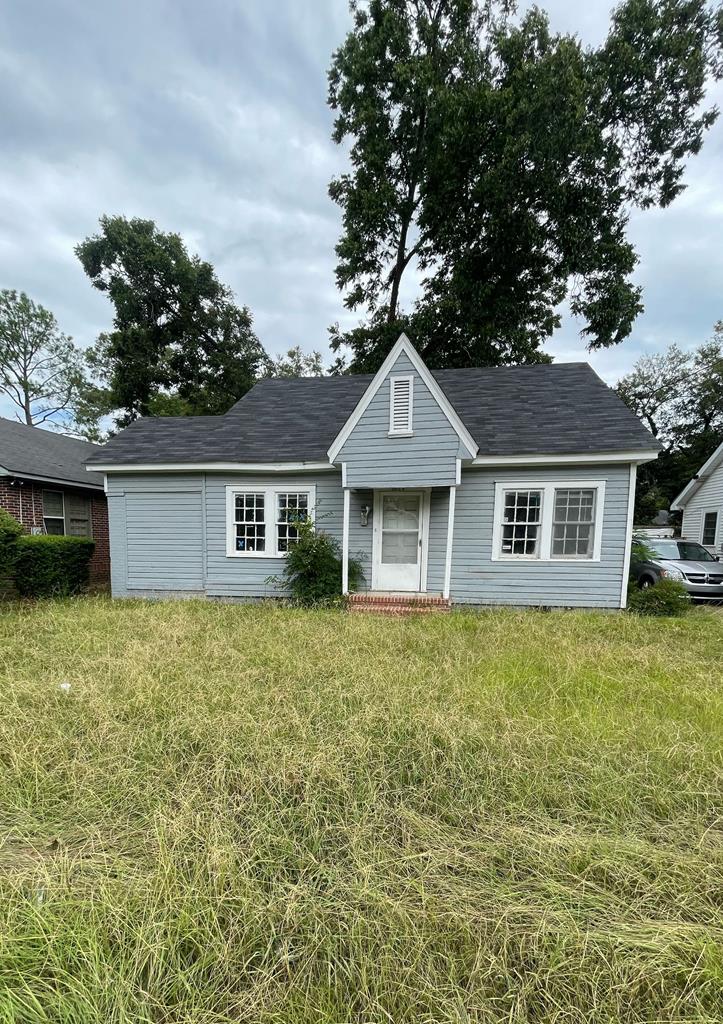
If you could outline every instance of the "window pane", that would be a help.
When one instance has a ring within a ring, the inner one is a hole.
[[[277,494],[277,550],[281,553],[288,551],[290,545],[298,541],[298,531],[293,524],[300,520],[305,520],[308,515],[308,492],[287,492]]]
[[[43,499],[43,511],[45,516],[54,517],[63,517],[64,513],[63,494],[59,491],[44,490],[42,493]]]
[[[81,496],[67,494],[65,500],[67,530],[68,536],[91,537],[90,499]]]
[[[715,544],[717,527],[717,513],[715,512],[705,513],[704,520],[702,544],[711,546]]]
[[[418,494],[406,495],[393,495],[385,494],[383,498],[383,520],[382,525],[384,530],[418,530],[419,525],[420,499]]]
[[[538,554],[539,534],[542,496],[540,491],[505,491],[501,550],[503,554],[533,557]]]
[[[248,492],[235,494],[235,550],[241,552],[265,552],[265,496],[263,492]]]
[[[382,537],[382,562],[386,564],[416,564],[418,560],[419,545],[417,532],[396,532],[384,531]]]
[[[61,536],[64,535],[64,520],[61,518],[46,518],[44,521],[46,533],[50,535],[57,535]]]
[[[593,556],[593,527],[595,515],[595,489],[557,489],[555,496],[551,553],[553,557],[588,558]]]

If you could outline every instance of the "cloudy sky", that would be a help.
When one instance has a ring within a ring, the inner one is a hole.
[[[111,323],[108,300],[92,289],[72,251],[76,243],[94,231],[101,213],[154,218],[161,229],[180,231],[190,249],[206,257],[254,314],[257,332],[270,353],[296,345],[326,351],[327,326],[336,320],[351,322],[334,287],[334,246],[341,225],[338,210],[327,197],[327,181],[345,166],[344,153],[330,142],[331,115],[325,103],[328,58],[350,26],[346,0],[142,0],[94,3],[82,0],[3,0],[0,63],[3,157],[0,167],[0,286],[21,289],[55,312],[62,328],[84,346]],[[636,214],[630,232],[642,259],[636,277],[643,286],[646,311],[637,321],[632,339],[611,351],[589,357],[569,316],[548,347],[558,360],[587,359],[611,383],[640,355],[676,341],[688,348],[703,341],[723,312],[723,118],[708,136],[702,154],[689,163],[686,192],[669,210]],[[609,0],[547,0],[554,26],[595,44],[604,37],[610,6]],[[723,107],[723,89],[711,96]]]

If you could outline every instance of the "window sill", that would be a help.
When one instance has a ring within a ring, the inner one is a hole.
[[[256,559],[254,558],[271,559],[284,560],[287,553],[259,552],[258,551],[248,552],[228,551],[227,549],[226,556],[228,558],[243,559]]]
[[[535,556],[513,555],[500,555],[491,555],[491,561],[496,562],[521,563],[524,564],[543,564],[545,565],[553,563],[562,564],[600,564],[601,558],[565,557],[556,557],[544,558]]]

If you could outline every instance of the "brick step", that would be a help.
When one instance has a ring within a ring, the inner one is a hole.
[[[406,616],[414,614],[429,614],[450,612],[450,600],[441,597],[418,594],[405,595],[401,594],[361,594],[349,595],[349,611],[354,614],[367,613],[380,614],[397,617]]]

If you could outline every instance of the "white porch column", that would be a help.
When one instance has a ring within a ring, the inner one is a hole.
[[[342,546],[342,589],[343,595],[347,595],[349,591],[348,571],[349,565],[349,533],[350,511],[350,489],[344,486],[343,493],[343,523]]]
[[[450,486],[449,491],[448,521],[444,579],[443,596],[445,599],[449,599],[450,593],[453,540],[456,497],[456,486]]]

